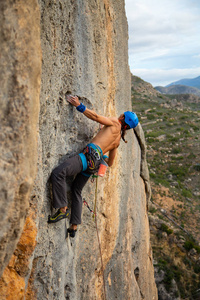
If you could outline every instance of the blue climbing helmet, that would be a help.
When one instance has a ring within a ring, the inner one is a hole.
[[[134,128],[138,125],[139,121],[137,116],[134,112],[128,111],[126,112],[124,112],[125,119],[125,123],[128,125],[129,125],[130,128]]]

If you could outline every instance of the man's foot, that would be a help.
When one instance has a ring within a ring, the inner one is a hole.
[[[68,217],[69,213],[69,209],[68,208],[64,214],[59,208],[58,211],[52,216],[49,215],[48,218],[48,223],[55,223],[63,219]]]
[[[70,237],[74,238],[76,233],[77,229],[68,228],[67,231],[69,233]]]

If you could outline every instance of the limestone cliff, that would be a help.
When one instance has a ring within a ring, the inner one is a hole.
[[[0,135],[0,185],[1,205],[0,216],[1,220],[0,239],[0,255],[1,275],[2,270],[9,261],[10,257],[14,250],[23,228],[24,222],[25,212],[29,205],[30,192],[33,185],[34,176],[36,175],[37,155],[37,144],[38,132],[37,128],[39,108],[39,99],[41,75],[41,53],[40,30],[40,15],[37,1],[13,1],[1,1],[0,6],[1,19],[0,20],[0,63],[1,67],[0,78],[1,85],[0,94],[0,124],[1,128]]]
[[[1,229],[2,244],[1,253],[5,264],[11,259],[3,274],[0,284],[1,299],[10,299],[17,294],[19,299],[104,299],[101,263],[95,226],[91,213],[83,206],[83,221],[74,240],[66,237],[67,222],[63,221],[48,225],[47,218],[51,211],[51,190],[49,179],[52,169],[67,157],[79,152],[99,129],[98,125],[81,115],[65,101],[65,95],[70,92],[79,96],[87,107],[107,116],[118,115],[127,110],[131,110],[131,79],[128,63],[128,32],[123,0],[87,0],[77,1],[67,0],[15,1],[10,0],[2,7],[4,18],[3,26],[11,31],[10,40],[4,39],[3,49],[5,74],[5,90],[2,95],[5,106],[2,112],[2,125],[9,121],[6,108],[12,102],[14,109],[12,118],[22,125],[18,129],[18,137],[5,136],[5,149],[12,152],[15,146],[19,149],[19,157],[8,169],[2,166],[5,173],[0,187],[6,198],[1,203],[4,210],[8,206],[18,211],[20,202],[23,209],[17,215],[16,223],[12,223],[13,210],[1,213],[5,220]],[[135,134],[132,130],[127,135],[128,144],[121,143],[115,163],[103,179],[99,179],[97,204],[98,224],[102,250],[107,299],[158,299],[154,280],[148,218],[146,208],[149,195],[148,173],[145,156],[145,145],[142,129],[140,124]],[[83,196],[92,208],[94,204],[95,185],[89,182],[84,190]],[[26,221],[23,232],[19,241],[19,230],[15,237],[9,235],[11,228],[18,228],[16,224],[23,224],[26,215]],[[20,71],[24,73],[20,78],[23,82],[14,81],[13,88],[9,84],[14,74],[19,77]],[[29,208],[26,214],[27,201],[34,177],[35,182],[30,199]],[[40,79],[41,77],[40,112],[38,120],[37,114]],[[37,119],[39,123],[39,132],[37,150],[33,141],[37,136]],[[24,191],[24,182],[27,191],[14,198],[15,191]],[[42,48],[42,73],[40,78],[40,50]],[[20,35],[20,24],[23,28],[25,37]],[[19,99],[21,105],[16,107],[15,99]],[[21,62],[16,56],[21,53]],[[22,52],[21,43],[26,49]],[[69,181],[69,200],[71,179]],[[10,92],[16,87],[16,93]],[[37,157],[37,175],[35,175]],[[38,35],[39,29],[41,33],[40,40]],[[32,99],[37,103],[33,106]],[[17,248],[13,251],[18,240]],[[40,20],[38,16],[40,10]]]

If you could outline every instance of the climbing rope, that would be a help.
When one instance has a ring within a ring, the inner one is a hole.
[[[96,212],[96,207],[97,199],[98,185],[98,176],[96,176],[96,182],[95,195],[94,211],[95,212],[93,216],[93,220],[94,220]]]
[[[99,249],[101,260],[102,274],[103,280],[104,296],[105,300],[106,300],[106,290],[105,285],[104,270],[103,261],[101,249],[101,245],[99,236],[98,227],[97,219],[96,208],[97,199],[98,183],[98,175],[96,178],[95,198],[95,202],[94,211],[93,218],[95,218],[95,222],[96,228],[97,236],[99,247]]]
[[[98,183],[98,176],[94,175],[93,175],[92,179],[94,183],[94,178],[96,178],[95,196],[95,200],[94,209],[93,211],[85,200],[85,198],[83,202],[87,207],[92,214],[93,212],[93,218],[95,222],[95,224],[97,235],[98,242],[100,255],[101,261],[102,274],[103,280],[104,296],[105,300],[106,300],[106,292],[105,283],[104,270],[102,254],[101,248],[101,244],[99,236],[98,226],[97,219],[97,215],[96,211],[97,201]]]

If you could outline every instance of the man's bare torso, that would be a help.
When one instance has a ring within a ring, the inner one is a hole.
[[[99,132],[92,140],[92,143],[97,144],[102,150],[104,154],[118,147],[120,143],[121,135],[121,125],[118,120],[118,119],[114,117],[109,119],[113,122],[113,125],[109,126],[104,126]]]

